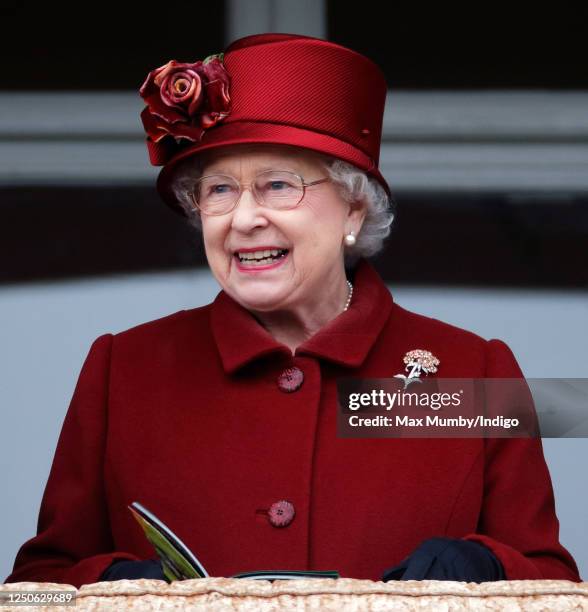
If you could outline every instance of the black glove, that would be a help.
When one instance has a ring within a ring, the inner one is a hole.
[[[446,580],[472,582],[481,582],[506,580],[503,566],[490,549],[483,545],[472,541],[443,537],[435,537],[424,541],[409,557],[403,560],[399,565],[389,568],[383,574],[382,579],[385,583],[390,580]]]
[[[100,576],[100,581],[109,581],[125,579],[156,579],[168,581],[164,574],[160,559],[151,559],[142,561],[122,560],[119,559],[111,564]]]

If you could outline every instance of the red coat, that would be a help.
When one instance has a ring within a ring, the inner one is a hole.
[[[179,312],[116,334],[106,333],[95,340],[84,363],[64,422],[40,510],[38,534],[21,547],[8,581],[51,581],[79,585],[97,581],[101,572],[116,558],[147,559],[156,555],[126,506],[135,499],[157,514],[195,553],[213,577],[259,569],[336,569],[345,577],[379,580],[384,569],[400,562],[424,540],[434,536],[463,538],[487,545],[502,562],[508,579],[580,579],[575,561],[559,541],[552,486],[539,438],[368,439],[339,438],[336,431],[337,377],[386,378],[402,371],[404,353],[415,348],[426,348],[441,360],[438,377],[514,377],[523,376],[510,349],[501,340],[485,340],[470,332],[406,310],[395,304],[385,284],[368,261],[362,259],[355,275],[355,290],[350,308],[297,348],[295,356],[260,326],[250,313],[221,290],[212,304]],[[281,498],[294,503],[295,518],[287,527],[273,527],[265,511]],[[282,371],[293,364],[303,370],[304,382],[298,390],[285,394],[275,382]]]

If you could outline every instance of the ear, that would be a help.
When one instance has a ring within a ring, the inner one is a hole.
[[[349,204],[349,209],[347,219],[347,225],[350,229],[352,228],[358,235],[367,215],[367,204],[365,200],[355,200]]]

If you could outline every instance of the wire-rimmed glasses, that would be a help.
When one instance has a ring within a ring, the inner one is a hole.
[[[306,188],[315,185],[329,181],[329,176],[306,184],[301,176],[289,171],[275,170],[267,170],[258,174],[251,184],[253,196],[260,205],[276,210],[289,210],[297,207],[304,197]],[[230,175],[215,174],[200,177],[189,194],[195,206],[202,214],[211,215],[222,215],[231,212],[236,206],[246,185],[242,184]]]

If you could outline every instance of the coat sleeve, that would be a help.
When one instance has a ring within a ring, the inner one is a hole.
[[[104,334],[94,341],[82,367],[61,431],[40,508],[36,536],[24,543],[17,554],[12,572],[4,582],[50,582],[70,584],[78,588],[83,584],[98,582],[101,572],[116,559],[138,560],[138,556],[122,551],[114,551],[105,496],[103,477],[103,462],[106,439],[106,418],[112,334]]]
[[[528,438],[485,438],[485,471],[483,504],[476,533],[466,535],[463,539],[477,542],[489,547],[502,563],[508,580],[540,579],[556,579],[581,581],[576,563],[571,555],[559,542],[559,522],[556,515],[553,488],[548,468],[544,458],[542,442],[540,437]],[[523,375],[509,347],[501,340],[490,340],[487,344],[487,366],[486,377],[491,378],[519,378]]]

